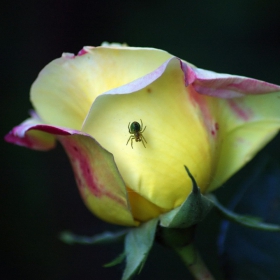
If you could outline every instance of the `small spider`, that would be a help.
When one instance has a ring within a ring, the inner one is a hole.
[[[129,122],[128,127],[128,129],[130,134],[132,134],[129,138],[126,145],[128,144],[131,139],[131,146],[133,150],[133,140],[135,140],[137,142],[142,142],[143,145],[146,149],[144,142],[148,143],[147,142],[145,138],[144,139],[143,132],[145,131],[146,127],[146,125],[144,129],[143,128],[143,124],[141,119],[140,118],[141,122],[141,127],[139,123],[135,121],[130,124]]]

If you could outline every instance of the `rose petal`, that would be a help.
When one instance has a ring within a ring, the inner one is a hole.
[[[225,74],[220,74],[215,72],[193,67],[183,62],[182,67],[186,74],[186,79],[185,81],[186,85],[192,84],[195,90],[202,94],[219,97],[220,98],[229,98],[240,97],[246,95],[259,94],[270,93],[280,91],[280,86],[276,85],[250,78],[240,76]]]
[[[152,219],[157,217],[161,214],[166,212],[169,210],[160,208],[153,203],[149,201],[142,196],[138,193],[128,188],[127,190],[129,199],[131,206],[131,211],[135,219],[141,222],[144,222]]]
[[[41,132],[39,128],[42,124],[38,119],[33,117],[28,119],[19,125],[13,128],[4,138],[7,142],[26,147],[31,149],[40,150],[49,150],[55,147],[55,137],[52,135],[42,131]]]
[[[185,79],[186,84],[190,84],[189,87],[192,92],[193,101],[200,107],[208,133],[212,135],[212,141],[216,147],[215,160],[217,167],[207,191],[212,191],[218,187],[246,164],[249,160],[278,133],[280,120],[280,86],[249,78],[224,74],[220,74],[202,69],[194,68],[182,62],[182,68],[186,74]]]
[[[48,124],[80,130],[92,103],[98,95],[104,92],[128,83],[154,70],[172,55],[160,50],[139,48],[111,47],[105,47],[89,48],[84,48],[83,55],[73,56],[65,55],[47,65],[41,72],[31,88],[31,100],[36,110],[43,121]]]
[[[166,209],[171,209],[181,204],[190,192],[192,184],[185,172],[184,165],[188,166],[200,186],[205,188],[210,180],[213,166],[212,145],[204,125],[204,120],[199,107],[188,98],[190,94],[184,83],[184,74],[178,59],[172,57],[152,73],[129,84],[106,93],[98,97],[93,104],[82,129],[84,131],[91,135],[109,151],[113,153],[118,167],[128,187],[159,207]],[[143,134],[147,141],[146,148],[139,142],[134,142],[132,150],[130,143],[126,144],[130,136],[128,129],[129,122],[136,121],[140,123],[142,118],[143,127],[147,126]]]
[[[218,187],[254,157],[256,153],[260,150],[278,133],[280,126],[280,92],[265,95],[249,96],[227,100],[219,99],[210,97],[206,98],[210,109],[217,120],[217,129],[216,131],[218,156],[217,161],[218,165],[211,184],[207,191],[211,191]]]
[[[113,156],[105,150],[90,136],[81,132],[65,128],[41,124],[37,119],[30,119],[12,130],[12,132],[6,136],[6,141],[22,145],[35,149],[49,149],[54,146],[55,138],[58,138],[64,147],[70,159],[74,172],[80,193],[86,205],[95,215],[108,222],[128,226],[134,226],[140,223],[135,221],[132,216],[128,199],[125,185],[119,172],[115,164]]]
[[[58,136],[67,153],[71,162],[75,175],[77,184],[82,197],[88,208],[98,217],[108,222],[126,226],[134,226],[140,224],[133,219],[127,195],[126,187],[118,170],[115,164],[113,156],[101,147],[93,138],[79,134],[69,136]]]

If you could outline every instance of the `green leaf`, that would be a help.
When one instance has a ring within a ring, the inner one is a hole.
[[[124,231],[114,232],[106,232],[89,237],[90,236],[83,236],[77,235],[67,231],[63,232],[59,235],[59,239],[66,243],[70,244],[70,245],[74,244],[93,245],[98,244],[102,244],[118,242],[123,240],[128,230],[122,230]]]
[[[194,178],[186,166],[185,165],[186,172],[187,170],[188,175],[192,181],[193,187],[192,191],[182,205],[174,209],[167,213],[160,215],[160,225],[164,227],[175,228],[186,228],[198,223],[203,220],[208,213],[212,207],[212,203],[205,196],[201,195],[199,187],[198,187]]]
[[[147,222],[136,228],[131,229],[126,236],[125,241],[126,265],[123,275],[122,280],[126,280],[130,279],[135,273],[140,272],[152,247],[158,222],[157,218]]]
[[[240,215],[233,212],[221,205],[215,196],[209,193],[208,197],[216,208],[224,217],[224,218],[250,228],[267,231],[278,232],[280,231],[280,225],[265,223],[262,222],[260,218],[256,217],[248,216],[244,215]]]

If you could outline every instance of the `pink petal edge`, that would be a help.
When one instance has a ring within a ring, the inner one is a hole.
[[[190,83],[198,93],[221,98],[232,98],[241,97],[245,95],[263,94],[276,92],[280,90],[280,86],[262,81],[246,77],[226,74],[221,74],[206,70],[198,68],[194,68],[189,65],[185,62],[181,61],[181,67],[185,74],[185,83],[187,87]]]
[[[36,115],[34,115],[35,118],[28,119],[19,125],[13,128],[4,138],[5,141],[32,149],[38,150],[42,150],[44,151],[49,150],[55,147],[56,140],[54,135],[67,135],[80,134],[85,135],[84,133],[77,131],[61,127],[54,126],[43,124],[36,118]]]
[[[179,61],[182,70],[185,76],[185,85],[187,86],[191,84],[196,91],[201,94],[227,99],[245,96],[245,95],[264,94],[280,91],[280,86],[266,82],[246,77],[238,76],[237,75],[221,74],[211,71],[193,67],[187,63],[176,57],[172,57],[166,61],[155,70],[140,78],[127,84],[106,92],[99,96],[100,97],[112,94],[128,94],[142,89],[152,83],[162,75],[170,63],[174,63],[174,61]]]

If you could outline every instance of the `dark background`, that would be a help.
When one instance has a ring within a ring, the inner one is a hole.
[[[280,1],[251,1],[247,0],[225,1],[190,1],[186,0],[174,1],[138,1],[76,1],[72,0],[10,1],[1,1],[0,15],[1,25],[1,41],[0,45],[1,57],[1,133],[2,137],[13,127],[27,118],[31,104],[29,100],[29,89],[41,69],[52,60],[60,56],[62,52],[76,53],[85,45],[98,46],[104,41],[127,43],[131,46],[154,47],[163,49],[200,67],[223,73],[243,75],[280,84],[279,66],[280,58]],[[102,268],[102,265],[112,260],[122,251],[122,245],[106,246],[70,246],[62,243],[57,237],[60,231],[67,229],[76,233],[90,235],[118,228],[96,219],[84,206],[76,188],[71,168],[66,156],[60,146],[49,152],[36,152],[1,141],[1,154],[0,235],[1,239],[0,256],[0,279],[71,279],[120,279],[123,265],[112,268]],[[224,204],[230,204],[233,196],[246,184],[249,197],[244,196],[245,206],[249,205],[246,201],[254,201],[249,194],[259,194],[254,190],[264,188],[269,191],[258,195],[257,210],[261,209],[259,215],[265,212],[260,196],[264,201],[266,193],[270,193],[267,183],[267,176],[272,180],[273,191],[278,186],[279,136],[243,171],[236,176],[217,193]],[[218,258],[217,239],[221,220],[214,211],[209,216],[198,228],[197,243],[205,260],[218,279],[222,279],[224,274],[218,272],[221,264],[228,278],[237,279],[258,279],[251,274],[242,278],[237,270],[245,270],[254,262],[249,258],[258,254],[248,247],[248,258],[239,263],[239,256],[230,258],[233,254],[230,249],[237,248],[239,239],[235,240],[237,235],[229,236],[226,251]],[[176,255],[156,244],[145,267],[137,279],[186,279],[188,273]],[[268,153],[273,166],[267,165],[262,186],[243,183],[251,176]],[[257,236],[257,244],[268,233],[256,233],[250,230],[248,237]],[[274,247],[279,243],[278,235],[268,235],[268,242],[276,241]],[[256,267],[268,260],[267,256],[256,260]],[[280,213],[278,199],[273,213]],[[240,205],[240,211],[250,212],[251,207],[244,209]],[[238,251],[243,255],[247,242]],[[231,232],[242,233],[242,229],[234,228]],[[279,193],[275,193],[271,196],[279,198]],[[276,170],[273,174],[267,175],[271,170]],[[219,239],[226,236],[222,234]]]

